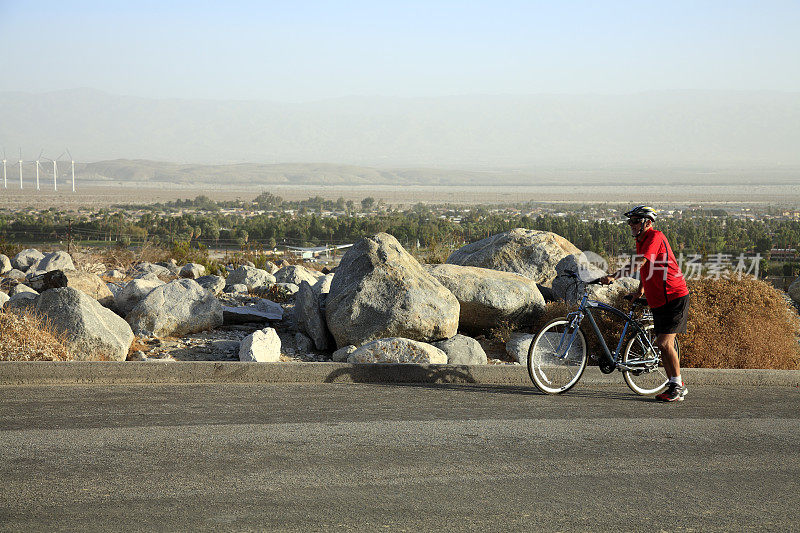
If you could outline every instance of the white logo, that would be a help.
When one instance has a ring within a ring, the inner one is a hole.
[[[601,256],[591,251],[584,251],[578,256],[577,273],[579,278],[585,282],[591,281],[607,274],[608,262]]]

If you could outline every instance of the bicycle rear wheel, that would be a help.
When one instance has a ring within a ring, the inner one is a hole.
[[[623,371],[623,376],[627,385],[636,393],[642,395],[654,395],[663,391],[667,387],[668,378],[661,361],[661,356],[657,347],[652,348],[657,352],[652,354],[647,343],[637,334],[630,339],[622,355],[622,363],[631,366],[638,366],[642,369],[635,371]],[[655,337],[652,324],[644,325],[644,331],[651,343],[654,343]],[[650,360],[657,356],[657,362],[650,365],[636,365],[637,361]],[[680,355],[679,345],[676,337],[674,346]]]
[[[587,354],[585,337],[579,328],[570,328],[570,321],[566,318],[557,318],[546,324],[531,342],[528,355],[528,369],[531,380],[541,391],[550,394],[556,394],[565,392],[575,385],[585,369],[587,361]]]

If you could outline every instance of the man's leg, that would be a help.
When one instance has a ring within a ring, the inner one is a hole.
[[[667,334],[660,334],[656,337],[655,342],[661,353],[662,362],[666,373],[669,378],[680,376],[680,367],[678,354],[675,348],[675,340],[676,334],[672,333]]]

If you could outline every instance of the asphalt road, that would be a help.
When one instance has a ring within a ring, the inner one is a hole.
[[[581,387],[560,397],[544,396],[522,387],[459,385],[274,384],[270,385],[205,385],[0,387],[0,530],[254,530],[475,531],[558,530],[685,531],[797,530],[800,516],[800,388],[714,388],[691,385],[686,402],[666,405],[637,397],[623,387]]]

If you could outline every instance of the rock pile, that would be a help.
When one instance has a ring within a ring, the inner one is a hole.
[[[76,268],[71,257],[62,251],[44,254],[34,249],[24,250],[10,259],[0,254],[0,307],[15,314],[32,309],[45,315],[69,338],[70,348],[79,358],[146,361],[158,357],[191,358],[192,350],[201,350],[200,344],[189,340],[206,331],[211,337],[203,339],[204,358],[249,361],[333,360],[337,361],[480,365],[491,361],[480,341],[489,330],[519,327],[538,317],[545,309],[544,293],[551,298],[574,300],[577,294],[559,275],[580,265],[579,250],[560,236],[546,232],[516,229],[467,245],[451,254],[445,265],[421,265],[394,237],[383,232],[361,240],[348,249],[333,273],[325,275],[305,266],[266,262],[261,269],[248,262],[227,266],[223,276],[206,274],[204,265],[140,262],[127,269],[111,270],[94,263],[91,270],[103,273],[102,277]],[[525,365],[528,337],[512,335],[506,347],[509,357]],[[627,280],[615,286],[593,288],[593,297],[607,301],[636,281]],[[135,348],[131,349],[134,335],[139,336]]]

